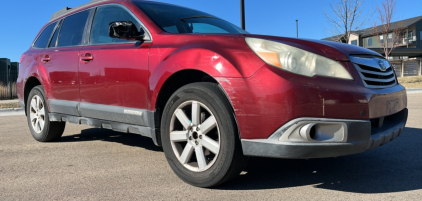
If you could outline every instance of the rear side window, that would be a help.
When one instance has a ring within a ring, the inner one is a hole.
[[[84,30],[90,10],[87,10],[70,16],[65,18],[60,31],[57,45],[58,47],[75,46],[82,45]]]
[[[50,48],[51,47],[56,47],[56,44],[59,32],[60,32],[62,21],[61,21],[59,25],[57,27],[52,38],[48,47]]]
[[[123,39],[113,38],[109,37],[109,27],[111,22],[122,21],[130,21],[134,23],[138,30],[140,30],[141,26],[138,20],[133,17],[130,13],[123,8],[119,6],[102,6],[97,9],[94,19],[91,32],[90,43],[93,44],[121,43],[126,43],[129,41]]]
[[[33,47],[38,48],[44,48],[46,47],[48,42],[55,27],[57,23],[58,22],[55,22],[47,26],[39,36],[36,42],[35,42]]]

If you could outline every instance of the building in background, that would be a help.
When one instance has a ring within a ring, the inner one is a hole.
[[[422,16],[412,18],[391,23],[390,27],[393,29],[388,30],[392,32],[395,27],[399,26],[402,27],[402,31],[403,31],[395,49],[391,53],[388,59],[393,60],[414,58],[421,59],[422,57]],[[367,48],[375,51],[381,54],[384,54],[383,50],[380,45],[377,35],[373,27],[364,29],[352,32],[349,39],[348,44],[355,45]],[[321,40],[326,40],[340,42],[340,37],[338,36],[327,37]],[[393,38],[392,33],[389,33],[385,39],[383,36],[379,36],[381,42]],[[380,25],[377,30],[381,30]]]
[[[17,77],[18,79],[19,63],[17,62],[10,62],[10,60],[6,58],[0,58],[0,100],[7,99],[12,99],[17,98],[16,87]]]

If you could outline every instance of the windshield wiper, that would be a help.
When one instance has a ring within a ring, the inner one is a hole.
[[[181,21],[186,22],[185,19],[201,18],[212,18],[219,19],[219,18],[211,16],[201,15],[197,16],[186,17],[180,18]]]

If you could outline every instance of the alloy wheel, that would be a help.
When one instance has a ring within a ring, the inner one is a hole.
[[[170,139],[172,148],[180,163],[189,170],[197,172],[202,172],[208,169],[213,165],[217,158],[220,150],[220,134],[217,121],[212,112],[202,103],[198,101],[190,100],[192,101],[187,101],[178,106],[174,113],[173,113],[170,125]]]
[[[45,106],[41,97],[37,95],[34,95],[32,99],[30,105],[30,119],[32,127],[36,133],[41,133],[44,127],[45,123],[45,111],[44,106]]]

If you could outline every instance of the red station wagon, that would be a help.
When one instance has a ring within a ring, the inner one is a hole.
[[[87,125],[150,137],[157,146],[162,146],[169,165],[180,178],[189,184],[201,187],[210,187],[218,185],[239,175],[249,156],[304,159],[342,156],[366,151],[388,143],[402,133],[408,116],[406,91],[397,81],[393,67],[380,54],[364,48],[333,42],[259,35],[251,34],[222,19],[206,13],[179,6],[150,1],[132,0],[94,0],[76,8],[59,10],[42,29],[29,49],[22,55],[17,88],[20,104],[25,108],[30,131],[36,140],[46,142],[58,140],[64,132],[66,122]]]

